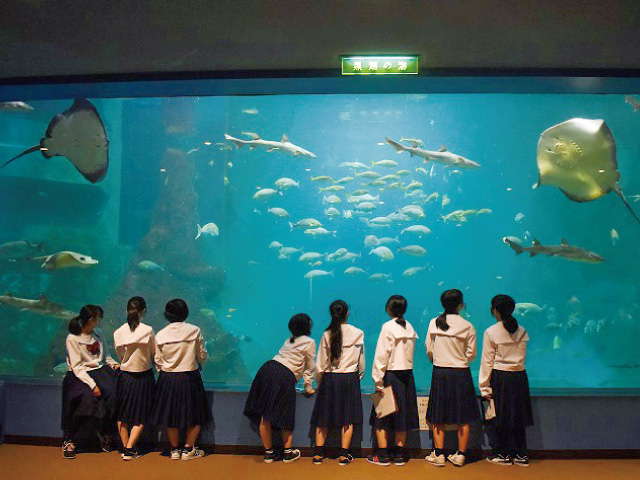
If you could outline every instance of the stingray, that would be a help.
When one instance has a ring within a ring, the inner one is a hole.
[[[15,160],[25,155],[39,150],[46,159],[55,156],[65,156],[85,178],[92,183],[96,183],[103,179],[108,169],[108,140],[104,126],[96,109],[87,99],[76,99],[69,109],[55,116],[49,124],[44,137],[39,144],[28,149],[6,162],[1,168],[5,167]]]
[[[616,144],[611,132],[603,119],[594,120],[574,118],[547,129],[541,135],[538,143],[537,158],[539,180],[532,188],[536,188],[541,185],[552,185],[557,187],[571,200],[577,202],[587,202],[595,200],[613,191],[619,196],[636,220],[640,223],[640,219],[632,210],[619,185],[620,174],[617,169]]]

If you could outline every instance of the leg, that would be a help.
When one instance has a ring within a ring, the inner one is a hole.
[[[435,448],[440,450],[444,448],[444,441],[445,435],[444,428],[444,424],[435,424],[433,428],[433,440]]]
[[[200,431],[200,425],[194,425],[187,428],[185,447],[191,447],[195,446],[196,441]]]
[[[262,416],[259,427],[259,431],[263,446],[266,450],[270,450],[272,447],[272,437],[271,422],[267,421]]]
[[[287,430],[283,429],[281,434],[283,443],[285,449],[289,449],[292,448],[293,433],[291,430]]]
[[[517,427],[513,429],[514,435],[514,444],[516,454],[522,456],[526,456],[528,455],[526,443],[526,436],[525,427]]]
[[[178,428],[167,428],[167,436],[169,440],[172,449],[176,449],[179,448],[179,434],[180,432]]]
[[[349,425],[346,425],[342,427],[341,434],[341,445],[343,449],[349,449],[350,446],[353,433],[353,424]]]
[[[498,425],[495,429],[497,443],[496,448],[496,453],[504,456],[508,455],[508,446],[509,438],[508,429],[504,427],[498,427]]]
[[[462,453],[466,453],[468,445],[470,434],[470,428],[469,424],[458,425],[458,450]]]
[[[404,432],[396,432],[395,437],[396,446],[399,448],[403,448],[404,447],[406,442],[407,433],[406,431]]]
[[[324,427],[317,427],[316,430],[315,441],[315,445],[318,447],[323,447],[325,443],[328,431],[328,428]]]
[[[129,437],[128,426],[126,423],[119,421],[117,423],[118,431],[122,444],[124,448],[130,448],[128,445],[129,441]]]
[[[387,431],[383,429],[376,429],[375,432],[378,445],[378,449],[387,449],[388,447],[387,435]]]
[[[133,426],[131,429],[127,446],[128,449],[132,449],[137,443],[144,429],[144,425],[140,424],[140,425]]]

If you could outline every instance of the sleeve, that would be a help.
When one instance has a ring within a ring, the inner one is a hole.
[[[158,372],[162,371],[163,363],[163,354],[161,346],[158,346],[154,336],[154,349],[155,347],[154,361],[156,368]]]
[[[312,386],[314,375],[315,370],[315,366],[316,346],[314,341],[311,341],[308,346],[304,352],[304,359],[305,359],[303,376],[304,382],[304,387],[306,391],[312,390]]]
[[[321,382],[322,376],[329,368],[330,366],[329,349],[330,347],[328,343],[328,335],[323,334],[318,351],[316,362],[316,370],[315,374],[316,380],[319,384]]]
[[[125,350],[124,346],[118,346],[115,337],[115,332],[114,335],[114,347],[116,354],[117,358],[121,363],[124,357],[125,351]]]
[[[89,375],[85,366],[82,361],[81,348],[79,344],[68,337],[66,341],[66,345],[69,367],[77,378],[89,386],[92,391],[95,387],[96,383]]]
[[[471,325],[468,335],[467,339],[466,356],[469,363],[473,362],[477,356],[476,333],[475,328]]]
[[[496,352],[496,346],[490,337],[487,331],[485,331],[483,341],[483,347],[479,377],[479,386],[482,396],[491,395],[492,391],[490,384],[491,372],[494,364]]]
[[[150,357],[152,361],[155,361],[155,358],[157,347],[155,339],[155,334],[152,329],[150,336],[149,345],[149,351]]]
[[[372,371],[372,377],[377,391],[384,387],[383,380],[393,345],[393,338],[390,333],[390,331],[383,326],[382,330],[379,336],[374,356]]]
[[[426,352],[429,359],[433,364],[433,358],[434,340],[432,334],[431,336],[432,328],[432,324],[430,324],[428,330],[426,337],[425,344]]]
[[[199,365],[202,365],[208,358],[208,353],[206,349],[206,345],[203,337],[201,332],[199,330],[198,335],[196,342],[196,358]]]
[[[358,365],[359,377],[361,381],[364,376],[365,370],[365,349],[364,338],[363,336],[362,343],[361,351],[360,353]]]

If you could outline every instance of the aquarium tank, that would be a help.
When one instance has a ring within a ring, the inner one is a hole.
[[[296,312],[311,315],[316,343],[330,322],[329,303],[340,298],[350,304],[350,322],[364,331],[367,370],[362,385],[372,388],[371,367],[380,326],[389,319],[384,308],[389,295],[400,294],[409,299],[406,317],[419,334],[414,366],[418,390],[428,391],[432,367],[423,348],[429,321],[441,313],[440,296],[445,289],[461,289],[466,305],[463,315],[477,328],[478,356],[471,369],[477,383],[483,331],[494,323],[489,302],[496,293],[510,294],[517,302],[516,318],[529,331],[527,370],[533,390],[640,388],[640,257],[636,248],[640,239],[640,141],[640,96],[618,94],[431,93],[423,94],[310,94],[119,97],[11,98],[0,105],[0,375],[59,379],[65,372],[65,340],[69,318],[86,303],[100,304],[106,312],[101,326],[111,343],[113,331],[125,321],[127,299],[142,295],[149,305],[145,320],[157,331],[166,324],[162,314],[166,301],[180,296],[189,303],[189,321],[201,327],[210,358],[202,370],[204,381],[222,388],[247,389],[260,366],[275,355],[289,335],[286,323]]]

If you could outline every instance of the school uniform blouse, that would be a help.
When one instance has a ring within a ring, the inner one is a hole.
[[[156,349],[155,360],[157,371],[172,372],[188,372],[197,370],[201,364],[205,362],[208,356],[203,337],[199,327],[185,322],[173,322],[158,332],[156,336]]]
[[[528,334],[525,329],[521,325],[512,335],[505,329],[502,323],[497,323],[485,331],[483,341],[483,348],[479,378],[479,385],[481,393],[484,396],[492,394],[492,389],[490,385],[490,378],[492,369],[504,371],[521,371],[525,370],[525,365],[527,345],[529,338]]]
[[[327,373],[349,373],[358,372],[361,380],[365,370],[364,335],[363,331],[349,324],[341,324],[342,336],[342,351],[339,359],[334,359],[333,364],[331,361],[330,331],[325,331],[322,337],[318,352],[316,364],[316,379],[320,383],[322,374]]]
[[[311,338],[305,335],[295,338],[293,342],[287,339],[277,355],[273,359],[290,369],[293,373],[297,381],[304,376],[304,385],[306,390],[311,390],[314,373],[315,364],[316,346],[315,341]]]
[[[413,369],[413,362],[415,343],[418,336],[410,323],[407,321],[404,327],[397,323],[395,318],[383,324],[378,340],[373,363],[372,376],[376,389],[382,389],[384,386],[383,379],[384,375],[387,370],[409,370]]]
[[[129,372],[143,372],[151,369],[151,361],[155,354],[155,339],[152,327],[143,323],[139,323],[135,330],[131,331],[130,326],[126,323],[114,332],[114,342],[116,353],[121,363],[121,370]]]
[[[446,316],[446,320],[449,327],[446,331],[439,329],[436,325],[437,318],[432,319],[429,325],[425,344],[428,357],[433,362],[434,366],[440,367],[457,368],[467,368],[471,362],[475,359],[477,353],[476,348],[476,331],[472,324],[460,316],[455,314],[450,314]]]
[[[95,328],[91,334],[83,334],[77,335],[69,334],[66,339],[67,361],[68,370],[73,372],[76,377],[83,382],[88,385],[90,389],[95,388],[96,383],[87,372],[97,370],[107,364],[111,367],[118,364],[110,355],[104,339],[104,334],[99,328]]]

